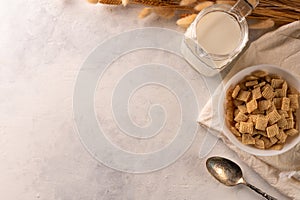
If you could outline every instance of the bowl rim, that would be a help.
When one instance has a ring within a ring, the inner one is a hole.
[[[248,75],[252,72],[259,70],[264,71],[275,74],[279,72],[279,75],[283,77],[288,83],[293,82],[297,84],[290,84],[294,87],[299,91],[300,87],[300,81],[290,72],[288,70],[278,66],[269,64],[262,64],[258,65],[254,65],[243,69],[239,71],[233,76],[224,84],[222,84],[223,88],[219,98],[218,107],[218,114],[221,125],[223,135],[227,138],[236,146],[241,150],[256,156],[273,156],[277,155],[282,154],[290,150],[297,145],[300,141],[300,134],[294,137],[290,143],[285,143],[284,147],[280,150],[265,150],[259,149],[249,145],[242,144],[234,135],[229,129],[226,124],[225,115],[225,109],[224,107],[226,94],[229,87],[236,84],[240,81],[247,75]],[[299,116],[297,120],[298,125],[300,125]],[[289,76],[288,78],[285,76]]]

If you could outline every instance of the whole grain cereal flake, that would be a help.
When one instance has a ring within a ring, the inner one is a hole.
[[[249,81],[245,83],[245,85],[246,87],[250,87],[258,84],[258,81],[256,80],[251,80],[253,81]]]
[[[245,133],[252,134],[253,132],[253,123],[251,122],[240,122],[240,125],[239,130],[241,133]]]
[[[248,116],[244,114],[245,113],[237,112],[239,113],[235,116],[234,121],[239,122],[243,122],[248,120]]]
[[[247,103],[246,104],[248,114],[249,113],[250,113],[257,109],[258,107],[258,105],[256,99],[253,99]]]
[[[243,113],[247,113],[247,109],[246,105],[239,105],[238,108],[239,112]]]
[[[241,89],[239,85],[236,85],[232,93],[232,98],[234,98],[234,100],[237,96],[240,90]]]
[[[266,128],[266,129],[268,137],[269,138],[276,136],[279,132],[279,128],[278,128],[277,124],[275,124],[273,125]]]
[[[281,115],[278,113],[276,109],[274,109],[274,110],[269,113],[268,113],[267,117],[269,121],[269,122],[271,125],[277,122],[281,119]]]
[[[248,91],[241,90],[238,95],[236,99],[242,101],[247,102],[251,95],[252,94]]]
[[[273,88],[268,84],[267,84],[263,87],[262,96],[266,99],[272,99],[275,95],[274,91],[273,93]]]
[[[245,144],[255,144],[255,140],[251,135],[247,134],[242,134],[242,143]]]
[[[268,118],[264,116],[260,115],[259,114],[256,120],[256,123],[255,128],[258,130],[262,130],[262,131],[266,130],[268,123]]]
[[[293,129],[290,129],[284,132],[288,135],[291,136],[293,136],[299,133],[300,132],[296,129],[292,128]]]
[[[276,88],[281,88],[284,81],[283,79],[272,79],[271,81],[271,85],[272,87],[278,89]]]
[[[290,109],[290,99],[285,97],[282,98],[281,110],[285,111],[289,111]]]
[[[270,108],[272,103],[271,102],[270,100],[260,100],[258,103],[258,109],[262,111],[264,111]]]
[[[285,132],[281,129],[279,129],[279,132],[276,136],[279,141],[278,143],[285,143],[285,142],[287,138],[288,137],[286,133],[283,133]]]
[[[252,98],[254,99],[258,99],[262,97],[261,89],[258,87],[252,90]]]
[[[288,97],[290,100],[290,107],[295,110],[299,108],[299,104],[298,101],[299,95],[297,94],[289,94]]]
[[[265,149],[265,145],[263,140],[261,139],[255,138],[255,145],[254,143],[255,147],[256,147],[260,149]]]

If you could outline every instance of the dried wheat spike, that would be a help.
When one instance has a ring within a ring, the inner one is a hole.
[[[122,0],[122,4],[124,7],[129,4],[129,0]]]
[[[164,18],[168,19],[172,18],[175,14],[175,9],[171,8],[157,7],[155,7],[151,10],[154,12],[159,16]]]
[[[205,1],[203,2],[202,2],[198,4],[194,7],[194,10],[199,11],[203,10],[205,8],[213,5],[215,3],[211,1]]]
[[[152,13],[152,8],[146,7],[147,8],[143,8],[140,12],[138,16],[138,18],[140,18],[141,19],[146,17]]]
[[[181,0],[180,2],[180,6],[187,6],[195,3],[197,0]]]
[[[216,3],[217,4],[225,4],[232,5],[233,6],[236,2],[237,1],[227,0],[217,0]]]
[[[90,3],[97,4],[98,2],[98,0],[86,0]]]
[[[249,27],[255,29],[260,29],[272,27],[273,22],[280,26],[294,21],[300,20],[300,0],[283,0],[279,1],[273,0],[260,0],[259,4],[254,10],[247,18],[249,19],[264,20],[270,19],[274,21],[269,21],[256,24]],[[195,5],[206,0],[123,0],[124,5],[129,4],[137,4],[147,6],[157,6],[167,8],[171,8],[179,10],[183,10],[188,13],[194,13],[192,14],[199,12],[194,9]],[[88,2],[93,3],[97,3],[115,5],[122,5],[122,0],[87,0]],[[220,4],[227,4],[231,5],[235,3],[235,0],[208,0]],[[258,0],[250,0],[250,3],[256,2]]]
[[[99,3],[103,4],[118,5],[122,4],[122,0],[98,0]]]
[[[180,1],[182,0],[129,0],[128,4],[137,4],[147,6],[157,6],[169,8],[175,8],[179,9],[192,10],[192,7],[184,6],[180,6]],[[99,3],[103,4],[118,5],[122,4],[122,0],[98,0]]]
[[[260,20],[257,22],[250,25],[249,26],[250,29],[267,29],[272,27],[276,24],[275,23],[272,19],[267,19],[265,20]]]
[[[193,14],[189,15],[178,20],[177,20],[176,24],[183,28],[187,28],[194,20],[196,18],[197,14]]]

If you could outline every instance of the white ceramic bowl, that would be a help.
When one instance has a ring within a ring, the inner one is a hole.
[[[241,71],[236,74],[228,81],[223,90],[220,96],[219,105],[218,109],[220,121],[223,127],[223,131],[226,137],[235,145],[240,149],[251,154],[259,156],[272,156],[281,154],[289,150],[293,147],[300,142],[300,136],[299,134],[293,137],[288,137],[288,138],[284,146],[281,150],[264,150],[258,149],[252,146],[243,144],[234,136],[226,125],[224,109],[225,109],[225,99],[226,93],[229,87],[235,85],[245,77],[255,71],[260,70],[266,71],[272,74],[276,74],[281,76],[282,78],[286,80],[289,86],[292,86],[300,92],[300,81],[293,75],[288,71],[282,68],[277,67],[272,65],[268,65],[262,64],[264,65],[258,65],[247,68]],[[297,112],[297,122],[300,126],[299,113],[299,109]]]

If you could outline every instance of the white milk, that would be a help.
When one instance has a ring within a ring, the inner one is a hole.
[[[235,50],[240,44],[242,35],[240,26],[238,22],[234,17],[227,13],[218,11],[219,12],[212,12],[208,13],[201,18],[198,22],[196,28],[196,32],[198,44],[208,53],[215,54],[229,54]]]
[[[217,5],[207,9],[204,13],[200,12],[196,19],[186,31],[181,48],[181,52],[185,59],[199,72],[207,76],[214,76],[226,67],[238,55],[245,45],[248,39],[248,28],[246,20],[243,17],[239,22],[236,17],[236,13],[233,14],[229,8],[218,3]],[[203,54],[204,52],[209,54],[207,55]]]

